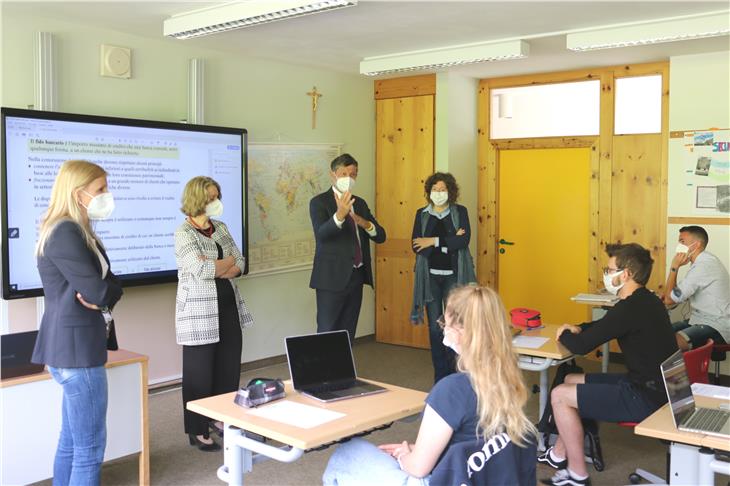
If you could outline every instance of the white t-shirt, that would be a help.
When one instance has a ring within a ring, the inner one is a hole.
[[[677,303],[689,300],[691,306],[690,325],[702,324],[711,326],[719,332],[727,342],[730,342],[730,276],[723,264],[716,256],[704,250],[697,257],[682,280],[678,282],[670,295],[673,301]]]

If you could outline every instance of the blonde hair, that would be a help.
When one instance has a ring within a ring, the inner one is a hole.
[[[499,433],[507,433],[514,443],[521,446],[536,436],[536,429],[524,413],[524,407],[528,399],[528,393],[512,343],[512,334],[501,299],[495,291],[487,287],[465,286],[453,290],[449,295],[445,312],[454,327],[461,329],[460,352],[457,363],[458,369],[467,373],[477,397],[477,408],[479,419],[478,431],[487,439]]]
[[[39,238],[36,248],[36,255],[42,255],[46,243],[56,225],[63,220],[71,220],[79,226],[86,243],[90,249],[95,249],[97,239],[88,221],[81,209],[77,199],[77,192],[86,187],[97,178],[108,175],[106,171],[96,164],[83,160],[69,160],[62,164],[55,179],[47,211],[43,215],[39,230]]]
[[[209,197],[207,191],[209,187],[214,186],[218,189],[219,199],[222,199],[222,195],[220,185],[212,178],[204,176],[197,176],[188,181],[183,191],[182,198],[182,205],[181,210],[185,215],[194,217],[203,214],[206,206],[209,202]]]

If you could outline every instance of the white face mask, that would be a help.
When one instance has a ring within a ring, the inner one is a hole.
[[[217,198],[216,199],[207,204],[205,208],[205,212],[206,216],[211,217],[220,217],[223,213],[223,204],[221,200]]]
[[[338,177],[336,180],[335,187],[342,193],[353,190],[355,185],[355,179],[348,177]]]
[[[676,247],[675,252],[677,254],[690,254],[695,250],[690,250],[691,245],[692,246],[696,244],[694,243],[693,243],[689,246],[686,245],[682,243],[678,243]]]
[[[103,220],[108,218],[115,208],[114,198],[110,192],[105,192],[92,197],[87,207],[86,205],[87,215],[90,220]],[[92,196],[88,192],[84,191],[87,195]]]
[[[454,343],[449,339],[448,335],[444,330],[444,333],[443,344],[453,350],[456,354],[460,354],[459,344]]]
[[[612,274],[604,274],[603,278],[603,282],[605,287],[608,292],[614,295],[617,295],[619,290],[624,286],[625,282],[621,282],[619,285],[615,286],[613,284],[613,279],[618,276],[622,274],[625,270],[620,270]]]
[[[443,206],[448,200],[448,191],[431,191],[430,196],[431,201],[437,206]]]

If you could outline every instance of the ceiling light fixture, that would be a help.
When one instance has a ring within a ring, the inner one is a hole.
[[[269,1],[265,0],[247,0],[233,2],[174,15],[164,21],[163,28],[164,35],[180,39],[188,39],[266,23],[308,15],[357,5],[357,0],[326,0],[320,1],[302,0]]]
[[[629,47],[667,42],[688,40],[726,35],[730,34],[730,19],[727,11],[722,11],[688,17],[667,19],[628,25],[616,26],[581,32],[569,33],[566,37],[566,48],[573,51],[584,51],[614,48]]]
[[[375,76],[384,74],[422,70],[431,70],[466,64],[526,58],[529,52],[529,44],[522,40],[515,40],[504,42],[492,42],[454,46],[364,58],[360,64],[360,73],[369,76]]]

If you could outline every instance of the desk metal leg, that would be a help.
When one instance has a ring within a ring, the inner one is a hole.
[[[698,484],[699,474],[698,468],[699,464],[698,452],[698,448],[695,446],[677,443],[670,444],[671,453],[670,474],[668,481],[670,485],[694,485]]]
[[[611,343],[607,342],[602,345],[602,362],[601,366],[602,370],[602,373],[607,373],[608,371],[609,362],[610,354],[610,344]]]
[[[539,379],[540,383],[539,398],[539,412],[538,421],[542,419],[546,405],[548,396],[548,392],[549,388],[548,381],[549,377],[548,370],[547,368],[540,371]]]
[[[224,427],[224,465],[219,468],[217,472],[218,478],[225,482],[230,486],[242,486],[244,469],[243,452],[236,443],[235,439],[242,436],[242,432],[239,428],[232,427],[226,424]]]
[[[282,462],[293,462],[299,459],[303,454],[305,450],[287,446],[281,447],[274,447],[247,437],[244,430],[225,424],[224,429],[224,465],[218,468],[217,474],[218,478],[232,486],[243,486],[244,473],[251,472],[253,464],[264,460],[273,459]]]
[[[710,465],[714,459],[714,454],[712,450],[703,447],[698,450],[698,471],[697,486],[714,486],[714,472]]]

